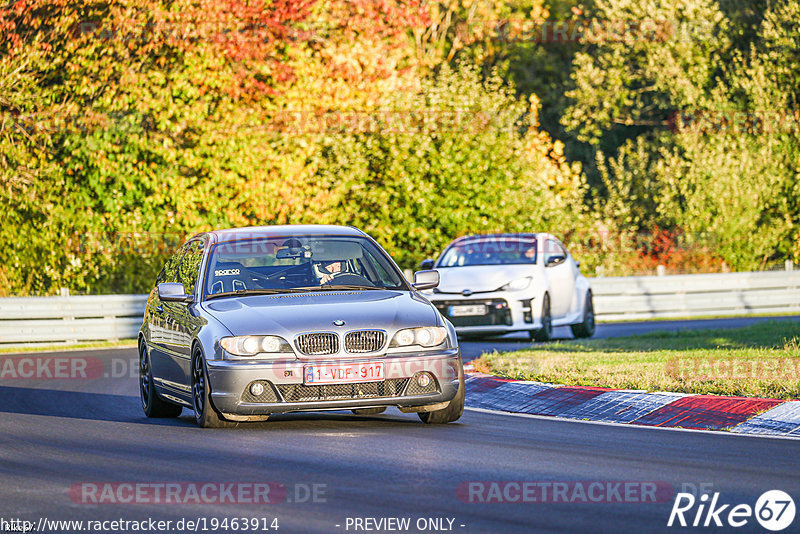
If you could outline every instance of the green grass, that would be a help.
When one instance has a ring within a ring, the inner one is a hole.
[[[4,347],[0,346],[0,354],[9,353],[37,352],[48,351],[62,351],[86,349],[105,348],[132,347],[136,347],[136,339],[125,339],[117,341],[104,341],[80,343],[76,343],[46,344],[14,347],[10,346]]]
[[[562,384],[706,394],[754,396],[787,399],[800,398],[800,321],[770,321],[740,329],[658,332],[645,335],[610,339],[556,342],[520,351],[484,354],[475,364],[476,369],[511,378]]]

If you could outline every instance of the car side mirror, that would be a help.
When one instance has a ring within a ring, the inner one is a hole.
[[[547,261],[545,266],[548,267],[558,265],[566,261],[566,256],[562,255],[554,255],[556,256],[551,256]]]
[[[157,288],[158,296],[161,301],[170,302],[190,302],[194,299],[191,295],[187,295],[183,283],[160,283]]]
[[[434,270],[422,270],[414,273],[414,280],[413,287],[418,290],[432,289],[438,286],[440,282],[440,275],[438,271]]]
[[[423,270],[428,270],[433,269],[435,261],[429,258],[424,260],[420,263],[420,269]]]

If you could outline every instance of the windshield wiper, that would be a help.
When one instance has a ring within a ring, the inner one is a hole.
[[[307,292],[304,288],[288,288],[282,289],[272,288],[270,289],[244,289],[218,293],[211,294],[205,296],[205,300],[208,300],[222,297],[256,295],[267,295],[287,293]]]

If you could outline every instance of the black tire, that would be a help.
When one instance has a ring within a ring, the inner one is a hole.
[[[539,329],[530,331],[530,340],[543,342],[551,340],[553,335],[552,314],[551,316],[550,299],[549,294],[545,293],[543,297],[542,312],[542,327]]]
[[[425,424],[444,424],[456,421],[462,416],[464,410],[465,400],[465,384],[464,380],[463,367],[460,367],[459,374],[459,390],[454,398],[452,399],[447,407],[443,409],[429,412],[418,412],[419,417]]]
[[[194,351],[192,362],[192,402],[196,423],[202,428],[229,428],[236,427],[238,423],[225,420],[215,410],[211,404],[210,399],[210,390],[207,370],[202,353],[199,348]]]
[[[357,415],[376,415],[385,412],[386,407],[377,407],[373,408],[365,408],[353,409],[352,412]]]
[[[592,336],[595,332],[595,327],[596,329],[592,294],[590,291],[587,295],[584,310],[583,322],[569,326],[573,334],[576,338],[587,338]]]
[[[139,348],[139,375],[140,397],[145,415],[151,418],[169,418],[178,417],[182,411],[182,407],[164,400],[159,395],[155,388],[151,370],[149,354],[146,348],[146,344],[141,342]]]

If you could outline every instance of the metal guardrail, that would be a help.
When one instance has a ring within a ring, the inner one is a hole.
[[[595,278],[591,280],[597,320],[602,321],[634,320],[660,318],[766,314],[788,314],[800,312],[800,270],[794,271],[652,276]]]
[[[795,271],[596,278],[590,280],[594,295],[596,315],[599,321],[633,320],[664,318],[760,314],[783,314],[800,313],[800,270]],[[141,323],[147,295],[109,295],[105,296],[79,296],[0,298],[0,345],[33,344],[129,339],[135,338]]]
[[[97,296],[21,297],[0,298],[0,346],[16,344],[37,343],[55,343],[106,340],[112,341],[135,338],[142,321],[147,295],[105,295]]]

